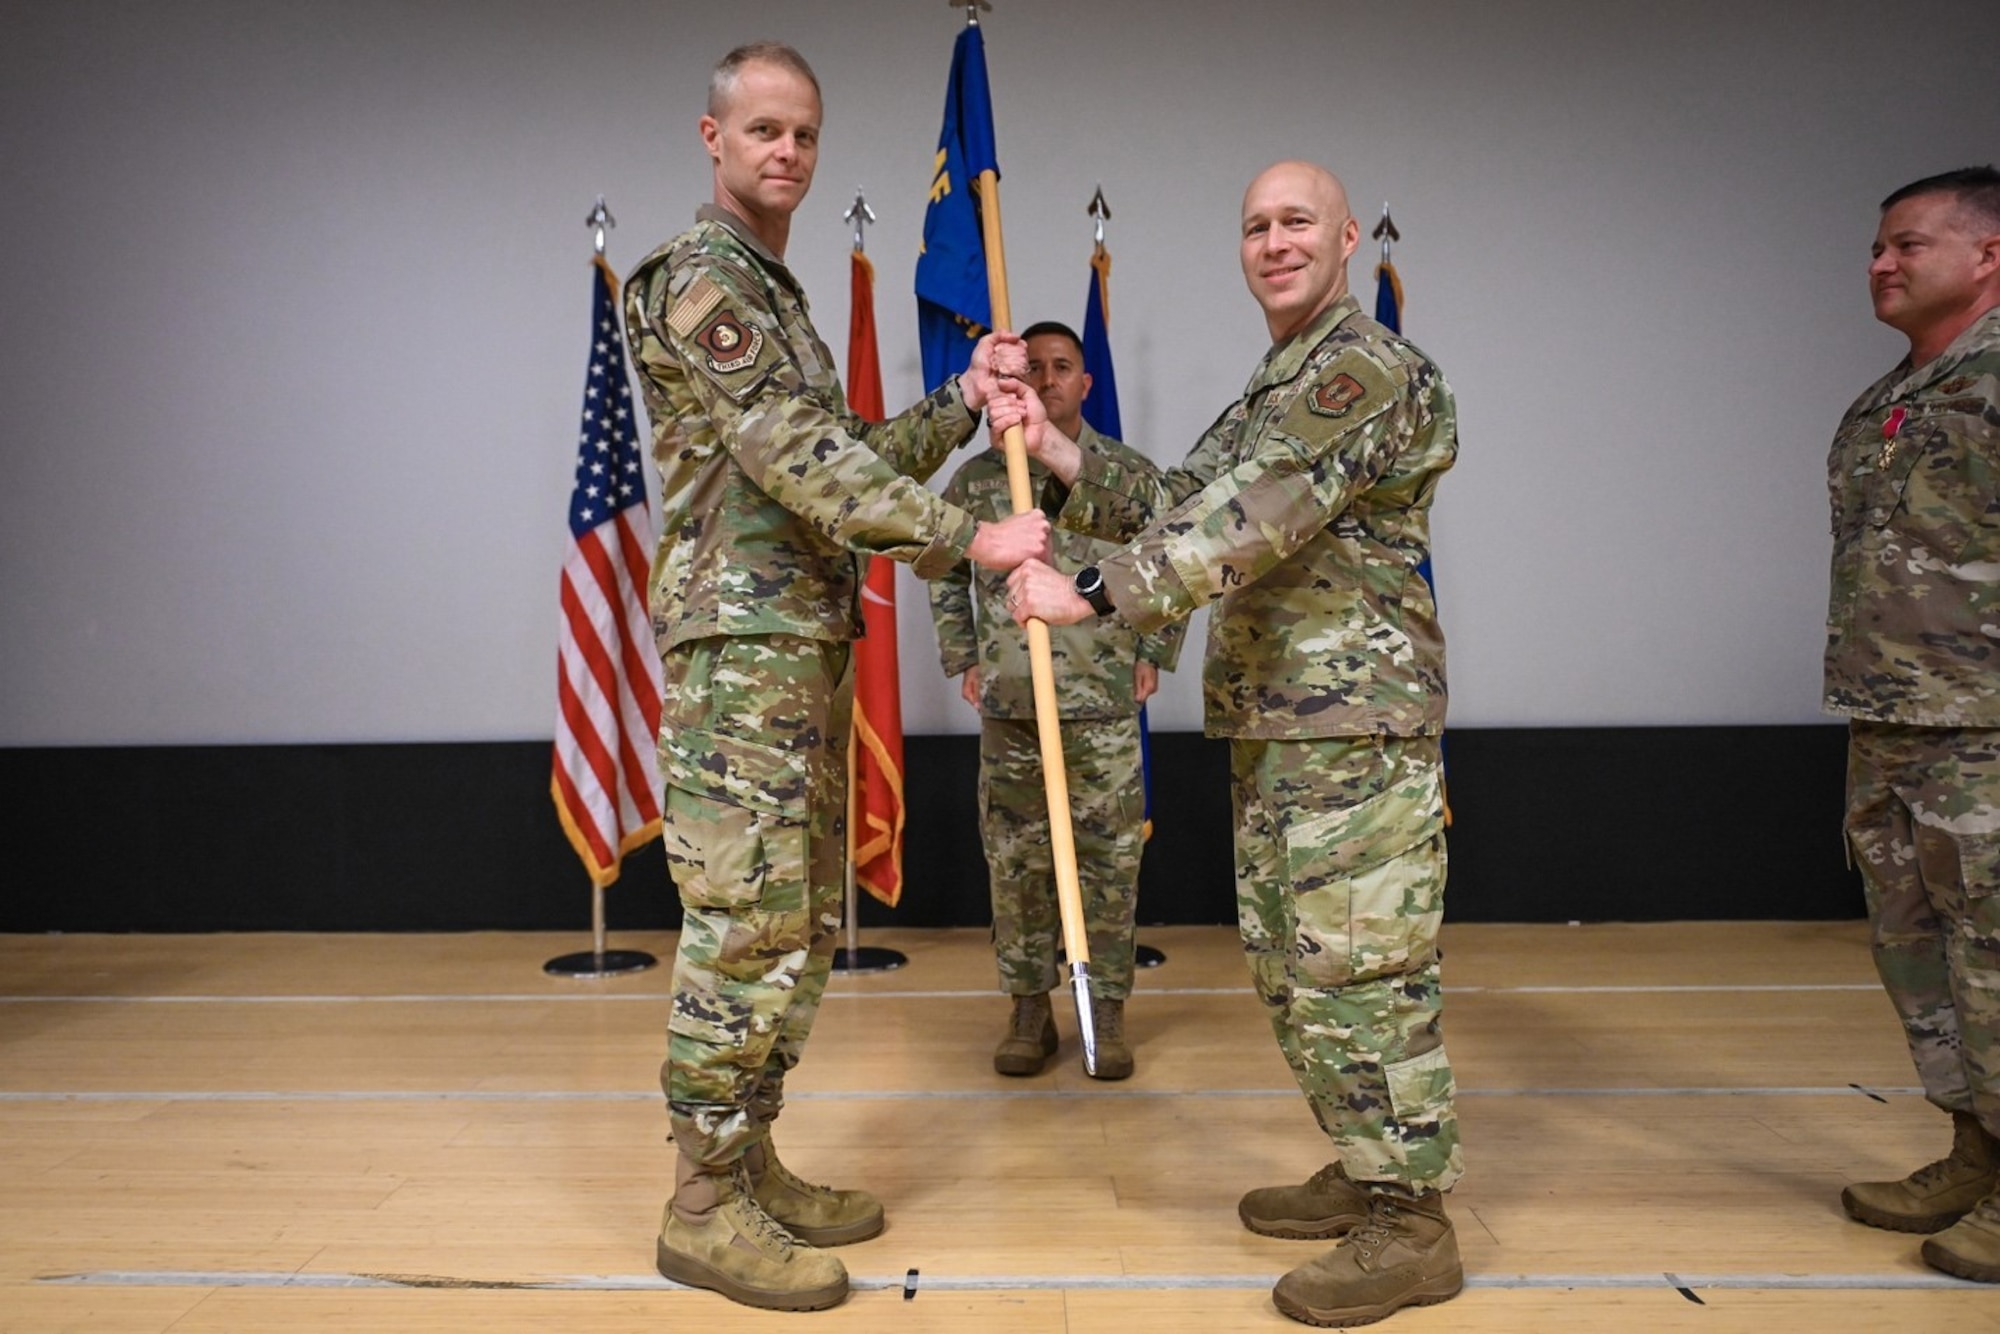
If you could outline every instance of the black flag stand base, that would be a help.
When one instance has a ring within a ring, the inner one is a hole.
[[[855,974],[892,971],[908,963],[907,956],[897,950],[881,947],[862,947],[857,944],[858,918],[857,885],[852,857],[850,852],[844,890],[844,914],[846,945],[835,950],[831,965],[833,972]]]
[[[658,964],[656,957],[641,950],[606,950],[603,892],[603,886],[594,886],[592,895],[593,947],[590,951],[573,953],[553,958],[544,964],[544,971],[551,975],[581,978],[601,977],[642,971]]]
[[[1135,966],[1142,968],[1151,968],[1160,966],[1167,960],[1163,952],[1156,948],[1145,944],[1138,944],[1135,948]]]

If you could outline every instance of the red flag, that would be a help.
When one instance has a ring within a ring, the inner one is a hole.
[[[552,792],[559,818],[595,886],[617,880],[623,855],[660,834],[661,801],[655,751],[663,690],[646,607],[647,549],[654,536],[617,313],[617,280],[601,257],[595,261],[592,348],[584,394],[576,473],[569,513],[570,540],[561,577],[557,724],[554,746]]]
[[[905,817],[903,735],[901,718],[894,561],[871,557],[862,594],[865,635],[856,646],[852,809],[855,882],[892,908],[900,899]],[[885,418],[874,316],[872,263],[858,249],[853,253],[850,334],[846,388],[850,409],[869,422]]]

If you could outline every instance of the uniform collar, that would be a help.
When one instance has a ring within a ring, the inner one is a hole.
[[[1338,327],[1361,313],[1358,301],[1350,292],[1332,304],[1301,331],[1276,344],[1268,351],[1251,380],[1249,392],[1288,382],[1298,375],[1313,352]]]
[[[2000,306],[1987,311],[1964,330],[1935,358],[1920,367],[1909,366],[1907,358],[1892,373],[1892,397],[1902,397],[1920,390],[1953,374],[1966,359],[1982,351],[2000,347]]]
[[[754,233],[743,219],[720,205],[710,203],[699,206],[696,217],[698,223],[713,223],[724,228],[767,267],[773,270],[796,292],[802,291],[797,280],[783,260],[774,254]]]

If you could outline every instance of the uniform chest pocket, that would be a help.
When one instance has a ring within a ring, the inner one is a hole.
[[[1881,501],[1879,517],[1870,513],[1878,527],[1894,527],[1915,545],[1951,566],[1985,558],[1996,549],[1996,531],[2000,526],[2000,430],[1978,417],[1945,415],[1925,424],[1922,433],[1908,442],[1906,455],[1892,459],[1885,482],[1894,489]]]

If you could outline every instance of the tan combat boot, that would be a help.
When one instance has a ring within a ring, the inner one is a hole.
[[[1135,1067],[1134,1057],[1126,1038],[1124,1026],[1124,1003],[1122,999],[1093,997],[1090,1001],[1096,1050],[1096,1070],[1085,1070],[1091,1077],[1102,1080],[1121,1080],[1131,1077]]]
[[[716,1291],[740,1304],[765,1309],[800,1311],[824,1309],[838,1304],[848,1295],[848,1275],[839,1260],[794,1239],[754,1200],[742,1162],[718,1168],[698,1164],[682,1153],[677,1161],[675,1194],[664,1210],[662,1230],[656,1245],[657,1269],[663,1276],[689,1286]]]
[[[2000,1190],[1989,1195],[1951,1227],[1925,1240],[1920,1249],[1923,1260],[1932,1267],[1965,1279],[1986,1283],[2000,1283]]]
[[[1369,1193],[1349,1180],[1339,1162],[1328,1164],[1303,1184],[1252,1189],[1239,1201],[1239,1218],[1250,1232],[1272,1237],[1306,1240],[1334,1240],[1366,1221],[1369,1214]]]
[[[1048,1060],[1059,1047],[1050,998],[1046,992],[1037,995],[1015,996],[1008,1034],[997,1047],[994,1056],[994,1069],[1003,1075],[1028,1076],[1039,1074]]]
[[[815,1247],[830,1247],[862,1241],[882,1232],[885,1214],[879,1201],[865,1190],[842,1190],[807,1182],[794,1175],[777,1157],[767,1137],[752,1145],[743,1158],[755,1201],[794,1238]]]
[[[1443,1195],[1435,1191],[1414,1199],[1377,1190],[1370,1193],[1369,1219],[1341,1238],[1330,1252],[1282,1276],[1272,1292],[1278,1311],[1300,1322],[1323,1327],[1342,1327],[1377,1322],[1403,1307],[1438,1303],[1458,1294],[1464,1282],[1452,1224],[1445,1212]]]
[[[1843,1189],[1841,1200],[1846,1212],[1856,1220],[1876,1228],[1915,1233],[1935,1233],[1960,1220],[2000,1185],[2000,1145],[1970,1113],[1953,1112],[1954,1144],[1947,1157],[1920,1168],[1901,1181],[1856,1183]]]

